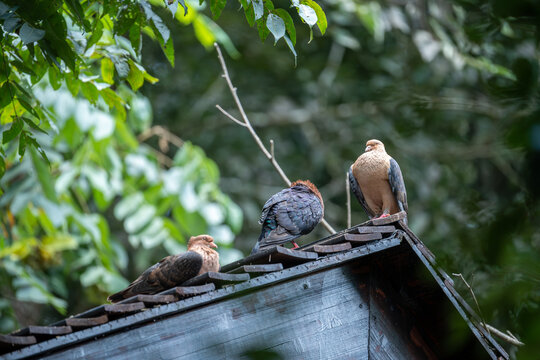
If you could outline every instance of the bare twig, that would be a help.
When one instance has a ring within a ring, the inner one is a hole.
[[[350,184],[348,174],[348,172],[346,172],[345,182],[346,188],[346,195],[347,201],[346,199],[347,217],[347,228],[350,228],[351,226],[351,203],[350,188]]]
[[[486,330],[490,331],[492,334],[509,343],[517,346],[521,346],[526,345],[518,339],[512,334],[507,330],[508,335],[488,324],[484,324],[486,325]]]
[[[460,277],[469,290],[472,296],[478,310],[480,317],[482,321],[482,325],[483,325],[485,329],[489,331],[486,326],[486,324],[484,318],[484,317],[480,308],[477,300],[473,290],[472,288],[465,279],[461,273],[453,273],[452,275],[457,276],[455,277]]]
[[[453,273],[452,275],[458,277],[462,280],[469,290],[476,304],[480,316],[482,321],[481,325],[488,331],[488,333],[492,334],[509,343],[519,346],[525,345],[511,333],[507,330],[508,335],[488,324],[485,321],[478,303],[476,297],[472,288],[465,279],[461,273]]]
[[[238,124],[247,128],[260,149],[268,160],[269,160],[284,182],[290,187],[291,182],[275,159],[273,152],[273,141],[271,141],[271,148],[272,152],[269,152],[253,128],[245,112],[237,94],[237,90],[233,85],[222,53],[218,44],[214,43],[223,72],[223,76],[226,81],[237,107],[241,115],[242,121],[235,118],[217,104],[216,107],[224,114]],[[332,234],[337,232],[322,218],[321,223],[328,232]]]
[[[169,131],[163,127],[158,125],[159,126],[154,126],[148,129],[141,133],[138,137],[139,142],[142,142],[153,136],[157,136],[161,139],[164,139],[167,143],[171,143],[179,148],[183,146],[184,142],[183,140]]]

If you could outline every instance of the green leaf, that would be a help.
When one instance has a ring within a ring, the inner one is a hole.
[[[81,90],[83,94],[90,103],[95,104],[97,101],[99,97],[99,93],[96,87],[93,83],[89,82],[82,82],[81,85]]]
[[[109,84],[114,84],[114,65],[112,61],[108,58],[107,57],[103,57],[101,61],[101,73],[103,81]]]
[[[19,139],[19,150],[18,148],[19,156],[22,158],[24,155],[26,150],[27,142],[27,137],[24,131],[23,130],[20,134]]]
[[[309,6],[304,4],[300,4],[298,7],[298,11],[301,18],[301,19],[311,27],[316,24],[318,20],[317,15],[315,11],[312,7]]]
[[[101,19],[100,20],[99,18],[95,20],[95,24],[90,37],[87,42],[86,48],[88,49],[93,45],[97,43],[101,38],[103,34],[103,25]]]
[[[291,40],[286,34],[284,37],[284,38],[291,52],[293,53],[295,61],[295,68],[297,64],[297,54],[295,50],[294,45]]]
[[[290,40],[292,40],[293,45],[297,44],[296,43],[296,32],[293,20],[289,12],[284,9],[279,8],[272,11],[277,15],[284,21],[287,32],[289,34]]]
[[[43,38],[45,34],[44,30],[34,28],[26,23],[24,23],[21,27],[19,33],[19,35],[24,45],[31,43],[37,42]]]
[[[71,94],[75,97],[76,97],[80,89],[80,82],[76,76],[72,73],[65,75],[65,79],[66,85]]]
[[[274,45],[281,38],[285,35],[286,29],[283,19],[277,15],[273,14],[269,14],[266,21],[266,25],[269,30],[273,35],[275,39]]]
[[[255,24],[255,20],[254,9],[252,3],[247,3],[247,0],[240,0],[241,4],[244,9],[245,16],[248,23],[251,28]]]
[[[261,18],[264,14],[264,7],[263,0],[252,0],[253,9],[254,13],[254,19],[257,20]]]
[[[172,38],[169,38],[169,39],[166,44],[161,44],[162,49],[164,53],[172,67],[174,67],[175,58],[174,55],[174,48]]]
[[[138,66],[130,59],[129,61],[130,71],[128,75],[126,80],[127,80],[133,90],[133,91],[137,91],[144,83],[144,74]]]
[[[4,157],[0,155],[0,177],[1,179],[4,175],[6,170],[6,166]]]
[[[2,137],[3,135],[2,143],[5,144],[12,141],[15,138],[20,134],[23,128],[23,121],[19,118],[14,121],[13,121],[11,126],[9,130],[4,131]]]
[[[324,35],[326,31],[327,27],[327,21],[326,16],[319,4],[312,0],[302,0],[302,4],[305,4],[312,8],[315,11],[317,19],[317,25],[322,35]]]
[[[33,129],[42,133],[47,134],[47,132],[41,128],[30,119],[26,117],[21,117],[24,121],[25,122]]]
[[[264,42],[268,36],[270,32],[266,25],[266,23],[262,18],[257,20],[256,21],[257,27],[260,39]]]
[[[61,86],[61,83],[59,78],[60,74],[57,68],[53,66],[50,66],[48,70],[48,75],[49,81],[54,90],[58,90]]]
[[[11,101],[10,89],[10,85],[9,81],[6,81],[0,88],[0,110],[7,106]]]
[[[152,11],[150,4],[144,0],[139,0],[147,20],[151,23],[151,27],[155,30],[156,34],[161,41],[166,44],[170,38],[170,32],[166,25],[163,22],[161,18]]]
[[[210,0],[210,8],[213,15],[213,18],[216,19],[220,16],[226,4],[227,0]]]

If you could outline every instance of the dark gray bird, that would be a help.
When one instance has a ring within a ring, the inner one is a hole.
[[[365,153],[361,154],[349,170],[349,180],[351,189],[362,206],[370,219],[377,217],[385,217],[401,211],[408,212],[407,196],[402,174],[398,163],[386,153],[384,145],[381,141],[373,139],[366,143]]]
[[[163,259],[146,270],[134,281],[125,289],[117,293],[111,295],[106,299],[114,303],[139,294],[154,294],[181,284],[186,281],[200,274],[212,271],[219,271],[219,254],[212,248],[217,248],[213,238],[208,235],[200,235],[195,237],[191,237],[188,243],[188,251],[181,254],[168,256]]]
[[[269,246],[282,244],[291,241],[295,248],[299,247],[293,240],[303,235],[310,233],[323,217],[324,211],[324,204],[320,193],[314,184],[307,180],[299,180],[291,184],[289,188],[282,190],[270,198],[264,205],[259,222],[262,226],[261,233],[257,242],[253,248],[251,254],[253,254]]]

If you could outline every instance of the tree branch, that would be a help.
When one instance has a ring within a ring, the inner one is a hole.
[[[523,346],[525,344],[520,341],[512,334],[508,331],[507,331],[509,335],[506,334],[490,325],[486,323],[484,319],[480,308],[473,290],[472,288],[465,279],[461,273],[453,273],[452,275],[458,277],[462,280],[469,290],[475,302],[480,315],[482,320],[481,325],[490,333],[511,344],[519,346]]]
[[[236,123],[247,128],[253,138],[264,155],[269,160],[284,182],[290,187],[291,182],[285,173],[275,159],[272,152],[271,154],[264,145],[252,126],[245,112],[237,94],[237,90],[233,85],[223,56],[220,48],[218,44],[214,43],[223,72],[223,76],[225,79],[232,95],[238,109],[241,115],[242,121],[239,120],[233,117],[224,110],[219,105],[215,105],[219,110]],[[332,234],[337,232],[322,218],[321,223],[328,232]],[[273,150],[273,139],[271,142],[271,149]]]

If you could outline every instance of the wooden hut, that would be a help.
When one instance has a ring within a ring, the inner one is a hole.
[[[401,220],[401,214],[388,218],[369,221],[293,251],[282,247],[274,247],[223,267],[219,273],[207,273],[157,295],[140,295],[113,305],[103,305],[49,326],[31,326],[0,338],[1,357],[7,359],[226,359],[257,358],[257,354],[272,352],[284,359],[509,359],[508,354],[481,325],[480,319],[454,288],[452,279],[436,264],[435,257]],[[464,327],[468,327],[467,338],[455,341],[456,328],[462,336]]]

